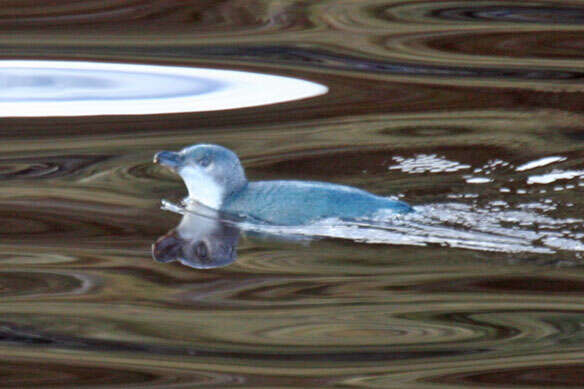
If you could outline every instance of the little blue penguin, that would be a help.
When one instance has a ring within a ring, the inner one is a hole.
[[[239,159],[235,153],[222,146],[210,144],[199,144],[185,148],[179,152],[161,151],[154,156],[154,162],[169,168],[181,176],[188,190],[188,201],[195,201],[215,210],[269,224],[286,226],[305,225],[311,222],[328,218],[340,218],[344,220],[353,220],[371,217],[379,211],[401,214],[412,212],[411,206],[403,202],[379,196],[353,187],[322,182],[285,180],[248,182]]]

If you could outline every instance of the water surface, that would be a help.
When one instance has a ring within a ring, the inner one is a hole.
[[[60,3],[21,2],[4,6],[0,13],[2,59],[91,61],[236,70],[296,78],[327,86],[328,94],[285,103],[220,111],[140,115],[11,117],[10,112],[0,112],[0,297],[0,387],[121,387],[158,388],[225,387],[370,387],[389,388],[534,387],[581,387],[584,370],[584,274],[582,270],[584,160],[582,30],[584,6],[576,1],[318,1],[136,1]],[[251,234],[240,237],[236,263],[218,269],[196,270],[174,263],[162,264],[151,259],[151,244],[179,223],[180,215],[160,210],[161,198],[177,202],[187,193],[178,177],[151,162],[155,152],[201,142],[221,144],[238,152],[250,179],[314,179],[356,186],[378,194],[397,196],[421,210],[422,220],[414,220],[421,238],[414,242],[411,227],[397,231],[405,240],[375,239],[349,228],[344,236],[329,234],[312,241],[265,240]]]

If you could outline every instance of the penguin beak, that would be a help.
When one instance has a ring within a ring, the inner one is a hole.
[[[181,156],[179,153],[168,151],[163,151],[156,153],[154,157],[153,162],[169,168],[175,171],[181,164]]]
[[[183,242],[174,228],[165,235],[160,237],[152,246],[151,252],[154,259],[158,262],[166,263],[171,262],[177,260],[180,255],[182,247]]]

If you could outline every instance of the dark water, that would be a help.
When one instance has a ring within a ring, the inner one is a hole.
[[[584,386],[584,273],[582,268],[584,160],[584,4],[578,1],[156,1],[123,0],[68,2],[10,2],[0,8],[1,59],[44,59],[144,63],[244,70],[306,79],[328,86],[329,94],[287,103],[224,111],[175,114],[22,118],[3,111],[0,129],[0,387],[108,387],[161,388],[232,387],[527,388]],[[160,199],[178,200],[186,193],[178,177],[151,163],[153,153],[201,142],[218,143],[237,151],[251,179],[317,179],[358,186],[379,194],[399,196],[421,209],[422,218],[396,232],[423,237],[414,241],[342,229],[313,242],[285,242],[241,237],[236,264],[205,271],[151,260],[150,245],[180,221],[180,215],[160,210]]]

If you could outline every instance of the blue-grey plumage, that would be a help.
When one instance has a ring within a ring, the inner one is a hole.
[[[384,211],[399,214],[411,212],[412,208],[406,203],[375,195],[357,188],[329,183],[308,181],[270,181],[248,182],[240,162],[235,153],[221,146],[203,144],[189,147],[177,153],[165,151],[156,154],[154,161],[170,168],[178,173],[183,179],[189,192],[189,198],[212,208],[276,225],[301,225],[326,218],[359,219],[371,217],[380,211]]]
[[[401,214],[411,212],[412,208],[406,203],[375,195],[359,189],[330,183],[307,181],[261,181],[249,183],[246,188],[226,198],[222,208],[227,212],[248,215],[265,222],[280,225],[301,225],[326,218],[359,219],[370,217],[379,211],[386,210]]]

